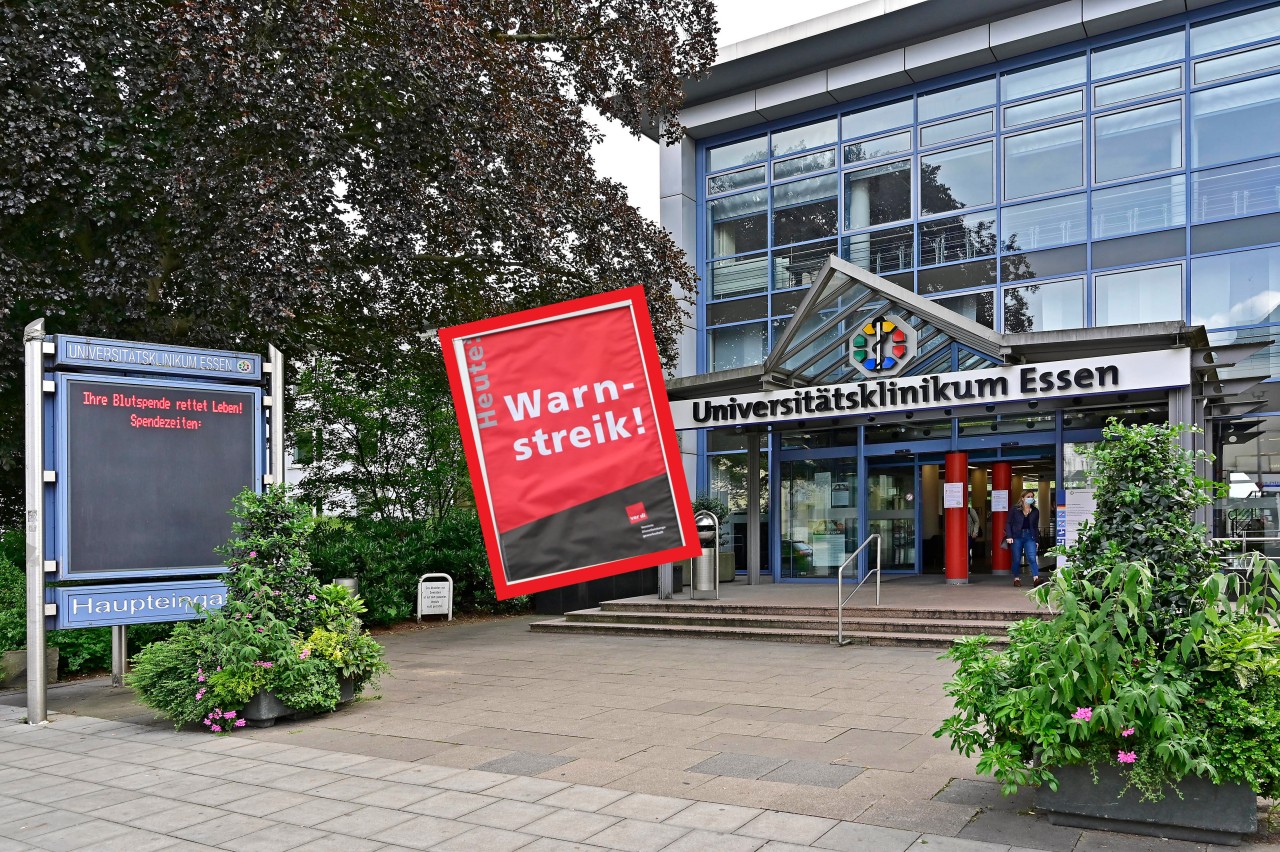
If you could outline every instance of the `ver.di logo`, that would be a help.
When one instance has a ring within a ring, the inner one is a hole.
[[[900,373],[914,357],[916,346],[916,330],[894,314],[884,314],[867,318],[850,339],[850,363],[868,378],[881,378],[894,376]]]
[[[251,362],[247,359],[240,359],[237,363],[237,368],[240,373],[246,374],[251,372],[252,368]]]

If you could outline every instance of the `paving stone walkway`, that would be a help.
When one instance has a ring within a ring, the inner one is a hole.
[[[951,669],[930,651],[530,634],[524,618],[384,636],[394,676],[384,681],[382,696],[325,716],[220,738],[200,732],[174,732],[123,691],[94,680],[51,689],[52,723],[39,728],[23,724],[22,693],[0,694],[0,852],[10,849],[164,850],[168,849],[301,850],[628,850],[632,852],[796,852],[801,849],[943,852],[1208,850],[1215,847],[1052,826],[1035,812],[1029,794],[1008,798],[930,733],[950,708],[940,687]]]

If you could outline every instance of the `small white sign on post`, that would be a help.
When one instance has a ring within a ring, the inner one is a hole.
[[[450,575],[443,573],[429,573],[421,576],[419,581],[418,592],[417,620],[420,622],[423,615],[442,614],[447,615],[447,620],[452,620],[453,581]]]
[[[965,504],[964,489],[964,483],[944,483],[944,509],[963,508]]]
[[[993,490],[991,496],[991,512],[1009,512],[1009,490]]]

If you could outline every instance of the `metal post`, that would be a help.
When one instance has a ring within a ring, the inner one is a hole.
[[[761,434],[757,432],[749,432],[746,437],[747,451],[747,538],[745,550],[747,566],[747,581],[749,585],[757,584],[759,580],[761,557],[760,545],[761,533],[761,515],[760,466]]]
[[[112,674],[111,679],[112,687],[122,687],[124,683],[124,676],[127,671],[127,627],[123,625],[113,625],[111,629],[112,651]]]
[[[658,599],[663,600],[672,599],[673,595],[674,581],[674,567],[672,562],[661,563],[657,568],[658,576]]]
[[[44,318],[27,324],[24,333],[25,363],[25,465],[27,612],[27,718],[29,724],[38,725],[47,722],[47,712],[44,601],[45,586],[44,569],[44,455],[43,346],[45,338]]]
[[[284,420],[285,400],[284,396],[285,364],[283,354],[272,344],[269,348],[269,356],[271,367],[270,392],[271,398],[270,441],[270,468],[274,483],[282,485],[285,481],[285,435]]]

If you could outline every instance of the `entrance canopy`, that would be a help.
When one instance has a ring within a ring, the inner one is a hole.
[[[1002,336],[971,318],[965,317],[837,257],[831,256],[783,331],[763,367],[764,385],[778,388],[847,383],[870,377],[950,372],[1004,364]],[[869,372],[861,363],[876,356],[850,357],[872,349],[857,349],[863,344],[874,349],[877,330],[867,322],[888,316],[893,327],[883,331],[886,336],[900,335],[901,369],[880,369]],[[953,357],[952,344],[960,344],[959,365]]]

